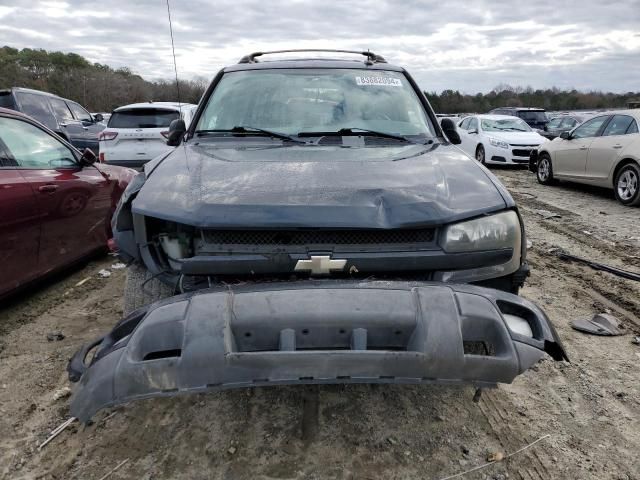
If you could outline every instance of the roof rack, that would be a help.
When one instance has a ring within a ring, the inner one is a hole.
[[[381,56],[369,51],[338,50],[334,49],[291,49],[289,50],[284,50],[261,52],[255,52],[245,56],[240,59],[239,64],[252,63],[258,63],[257,57],[270,54],[273,54],[303,52],[321,52],[344,53],[356,54],[366,56],[367,58],[366,65],[372,65],[376,63],[386,63],[386,60]]]

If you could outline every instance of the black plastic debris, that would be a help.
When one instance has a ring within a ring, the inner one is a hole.
[[[579,331],[596,335],[607,336],[615,336],[624,334],[620,329],[620,325],[616,318],[609,314],[604,313],[600,313],[595,315],[590,319],[579,319],[571,322],[572,328]]]

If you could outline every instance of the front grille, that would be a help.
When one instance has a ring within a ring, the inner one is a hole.
[[[530,155],[531,151],[530,149],[513,149],[512,152],[514,156],[523,157],[527,157],[527,159]]]
[[[230,245],[360,245],[385,244],[407,244],[432,242],[435,235],[435,229],[397,229],[393,230],[267,230],[221,230],[204,232],[207,243]]]

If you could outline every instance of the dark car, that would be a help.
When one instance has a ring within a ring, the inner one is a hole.
[[[568,114],[555,117],[549,120],[548,124],[539,133],[543,136],[549,139],[553,139],[560,136],[564,132],[568,132],[578,125],[587,120],[591,116],[584,115]]]
[[[492,109],[489,113],[494,114],[515,116],[522,119],[532,128],[540,130],[544,130],[544,128],[548,122],[548,118],[545,109],[541,108],[517,107],[503,107]]]
[[[122,193],[136,172],[126,168],[94,164],[95,158],[89,150],[84,155],[39,123],[24,115],[14,111],[0,108],[0,260],[2,267],[0,278],[0,297],[4,297],[31,281],[68,266],[107,246],[107,240],[111,237],[110,218]]]
[[[528,273],[524,227],[513,198],[492,174],[452,144],[460,141],[451,119],[443,119],[443,130],[411,75],[370,52],[363,52],[364,60],[312,60],[256,61],[263,53],[252,54],[219,72],[208,88],[188,129],[182,120],[172,121],[168,143],[178,148],[146,164],[124,194],[111,224],[123,259],[130,263],[125,290],[125,317],[108,335],[79,351],[69,364],[70,380],[79,381],[70,413],[85,422],[99,409],[139,398],[257,385],[324,383],[472,383],[482,387],[510,381],[548,353],[558,360],[566,357],[550,322],[538,307],[515,295]],[[83,361],[93,347],[98,347],[89,366]]]
[[[98,135],[106,127],[101,114],[93,115],[78,103],[43,91],[15,87],[10,89],[0,90],[0,108],[7,108],[21,112],[35,119],[44,125],[77,148],[81,150],[88,147],[97,155],[99,151]]]

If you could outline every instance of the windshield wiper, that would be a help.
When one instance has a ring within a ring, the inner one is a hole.
[[[195,133],[201,135],[220,133],[242,134],[246,135],[257,134],[262,134],[262,135],[298,143],[307,143],[289,135],[279,132],[272,131],[255,127],[247,126],[235,126],[231,129],[216,129],[196,130]]]
[[[342,128],[336,131],[301,132],[297,134],[300,137],[344,136],[363,135],[394,139],[412,143],[416,143],[405,136],[384,132],[382,132],[355,127],[350,127],[348,128]]]

